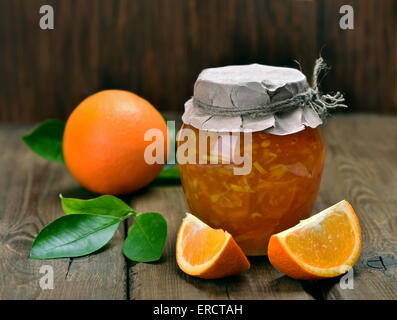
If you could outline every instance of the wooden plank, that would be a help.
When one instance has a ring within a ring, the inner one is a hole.
[[[161,110],[182,110],[184,102],[191,96],[194,80],[203,68],[228,64],[261,63],[297,67],[293,60],[298,60],[309,78],[315,57],[321,52],[332,67],[324,84],[324,89],[344,91],[353,110],[395,113],[397,109],[395,83],[397,47],[395,39],[397,4],[395,0],[374,1],[370,0],[321,0],[313,1],[291,0],[217,0],[162,0],[99,0],[71,1],[49,0],[45,3],[53,6],[55,13],[55,30],[43,31],[39,26],[41,0],[1,0],[0,5],[0,105],[8,107],[0,109],[0,121],[25,122],[40,121],[48,117],[64,119],[83,98],[99,90],[110,88],[128,89],[142,95]],[[345,4],[351,4],[355,11],[354,30],[341,30],[339,26],[340,7]],[[366,90],[372,85],[375,90]]]
[[[397,28],[397,2],[393,0],[374,1],[336,0],[318,0],[319,13],[317,30],[318,36],[318,44],[322,50],[322,54],[328,63],[332,67],[323,83],[324,92],[339,90],[345,93],[349,107],[349,111],[358,111],[363,112],[370,111],[378,113],[395,113],[397,109],[396,80],[397,64],[397,44],[395,32]],[[338,12],[343,5],[351,5],[354,10],[354,30],[342,30],[339,25],[339,19],[343,16]],[[374,89],[368,90],[369,86]]]
[[[206,67],[230,64],[260,63],[297,67],[293,60],[298,60],[309,78],[315,58],[321,52],[332,67],[324,83],[324,89],[344,91],[353,110],[395,113],[397,108],[395,75],[397,71],[397,43],[395,39],[397,4],[396,0],[319,0],[315,1],[281,0],[162,0],[96,0],[74,1],[46,0],[45,4],[53,5],[55,13],[55,30],[46,31],[39,28],[39,10],[43,0],[1,0],[0,5],[0,101],[0,122],[37,122],[49,117],[65,119],[82,99],[99,90],[114,88],[131,90],[146,98],[161,110],[183,110],[183,104],[191,96],[194,81],[201,70]],[[355,30],[341,30],[339,26],[340,8],[344,4],[352,4],[355,11]]]
[[[354,115],[350,116],[336,116],[330,119],[324,130],[324,137],[327,143],[327,148],[324,173],[320,191],[316,206],[317,212],[343,199],[349,200],[358,216],[362,230],[363,242],[361,255],[354,269],[354,290],[342,289],[339,285],[339,278],[318,282],[317,285],[323,299],[397,299],[397,159],[397,117],[392,117],[369,115]],[[385,267],[375,261],[382,257]]]
[[[191,96],[194,81],[203,68],[230,64],[261,63],[296,67],[294,60],[299,60],[306,71],[310,70],[318,52],[316,42],[316,1],[278,0],[232,0],[228,1],[198,0],[187,1],[183,0],[97,0],[71,1],[49,0],[44,3],[53,6],[55,14],[55,30],[41,30],[39,26],[41,0],[1,0],[0,5],[0,105],[8,108],[0,108],[0,120],[4,122],[37,122],[47,118],[65,119],[82,99],[99,90],[114,88],[131,90],[149,100],[161,110],[182,110],[185,101]]]
[[[315,210],[319,211],[343,199],[350,201],[358,214],[363,233],[363,247],[361,256],[354,269],[354,290],[340,289],[339,278],[319,281],[295,281],[274,270],[265,257],[251,258],[252,268],[241,275],[227,279],[211,281],[192,278],[182,273],[176,265],[175,256],[175,237],[186,208],[181,186],[162,186],[154,184],[127,198],[138,212],[157,211],[165,215],[169,225],[169,234],[164,255],[159,262],[150,264],[128,262],[128,267],[121,253],[123,232],[119,232],[108,248],[90,256],[71,260],[65,259],[42,261],[28,259],[29,250],[34,237],[43,226],[62,214],[57,193],[61,192],[66,196],[89,197],[93,195],[79,187],[62,165],[49,163],[32,154],[22,142],[19,137],[29,129],[23,126],[0,126],[0,255],[0,299],[237,299],[397,299],[396,265],[397,239],[397,199],[396,195],[397,185],[397,118],[372,115],[359,115],[349,116],[339,115],[330,119],[324,129],[324,135],[327,145],[326,161],[323,179]],[[44,264],[53,266],[55,274],[55,289],[42,291],[39,286],[39,268]],[[168,115],[169,120],[176,117]]]
[[[21,138],[30,128],[19,126],[0,126],[0,274],[0,299],[124,299],[126,295],[126,264],[121,252],[123,236],[123,232],[117,232],[116,236],[106,248],[95,254],[84,257],[72,259],[42,260],[32,260],[28,258],[32,242],[34,238],[42,227],[62,214],[58,193],[62,193],[66,196],[87,197],[93,196],[80,187],[67,172],[66,168],[60,164],[50,163],[37,157],[23,144]],[[42,265],[49,265],[53,267],[54,273],[54,290],[41,290],[39,280],[44,275],[39,272]]]

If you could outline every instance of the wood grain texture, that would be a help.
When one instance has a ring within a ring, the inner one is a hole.
[[[177,185],[160,185],[155,183],[136,193],[123,198],[138,212],[155,211],[164,214],[168,223],[169,233],[164,254],[158,263],[127,263],[122,254],[123,229],[117,234],[108,247],[90,256],[71,260],[63,259],[44,261],[27,259],[33,238],[43,226],[61,214],[58,192],[68,196],[87,198],[93,195],[79,187],[62,165],[49,163],[36,157],[22,143],[20,136],[28,131],[28,127],[11,125],[0,125],[0,246],[0,299],[325,299],[397,299],[397,117],[359,114],[354,115],[337,115],[329,119],[323,130],[327,148],[323,179],[314,212],[318,212],[343,199],[348,200],[356,211],[362,228],[363,242],[362,253],[354,269],[354,290],[340,289],[339,278],[317,281],[296,281],[285,276],[273,268],[266,257],[251,258],[252,268],[237,277],[214,281],[197,279],[183,274],[177,266],[175,259],[175,237],[186,208],[182,188]],[[55,273],[55,290],[41,290],[39,286],[39,268],[44,264],[53,265]],[[176,119],[180,116],[167,114],[167,119]]]
[[[61,164],[50,163],[37,157],[22,143],[21,136],[29,131],[27,127],[3,126],[0,129],[0,263],[0,299],[124,299],[126,295],[126,263],[121,253],[123,234],[119,231],[107,247],[95,254],[79,258],[48,260],[35,260],[29,259],[29,253],[33,240],[42,227],[63,214],[58,195],[70,196],[84,198],[93,195],[79,187]],[[39,279],[45,274],[40,274],[40,268],[43,264],[53,266],[54,274],[54,289],[42,290],[39,284]]]
[[[397,233],[397,117],[358,115],[353,116],[337,116],[329,120],[324,130],[324,137],[327,143],[327,150],[323,178],[319,196],[316,203],[316,210],[321,210],[343,199],[349,201],[355,210],[360,222],[362,233],[362,250],[361,255],[354,268],[354,290],[342,290],[339,285],[339,279],[323,281],[322,290],[325,299],[397,299]],[[384,260],[385,266],[378,266],[374,263],[380,257]]]
[[[342,0],[325,0],[320,2],[320,9],[323,13],[318,28],[319,47],[324,46],[322,51],[325,58],[332,68],[329,72],[322,88],[329,91],[338,90],[345,93],[350,111],[370,111],[380,113],[397,113],[397,37],[396,33],[397,27],[397,2],[392,0],[380,1]],[[354,9],[354,30],[348,30],[342,31],[336,22],[340,18],[339,9],[343,5],[351,5]]]
[[[39,9],[43,2],[39,0],[1,0],[0,5],[0,122],[35,122],[50,118],[65,119],[84,97],[100,90],[114,88],[130,90],[146,98],[162,111],[182,111],[184,102],[191,96],[194,81],[202,68],[233,64],[259,63],[293,67],[298,67],[294,60],[299,60],[304,72],[310,77],[314,61],[320,50],[332,67],[323,86],[328,90],[341,90],[346,94],[351,110],[397,113],[397,87],[396,72],[397,42],[395,37],[397,8],[394,0],[373,1],[369,0],[199,0],[99,0],[71,1],[49,0],[45,3],[53,5],[55,12],[55,30],[44,31],[39,28]],[[352,4],[355,9],[355,29],[344,31],[339,28],[339,9],[342,4]]]

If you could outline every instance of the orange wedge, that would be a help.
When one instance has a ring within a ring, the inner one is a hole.
[[[250,264],[243,252],[229,233],[220,229],[213,229],[191,214],[187,213],[181,225],[177,236],[176,249],[176,256],[178,265],[182,271],[192,276],[208,279],[212,279],[225,277],[237,274],[250,268]]]
[[[307,219],[302,221],[295,226],[282,232],[271,236],[268,248],[268,256],[272,265],[280,271],[289,276],[296,279],[315,279],[328,278],[338,276],[348,271],[355,263],[360,255],[361,247],[361,231],[358,219],[352,207],[347,201],[344,200]]]

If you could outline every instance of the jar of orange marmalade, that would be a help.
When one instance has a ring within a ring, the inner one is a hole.
[[[339,93],[334,96],[320,96],[317,91],[317,85],[310,88],[304,75],[299,70],[253,64],[241,66],[231,66],[207,69],[201,72],[195,84],[193,98],[186,102],[182,128],[179,134],[178,163],[183,189],[190,212],[212,227],[221,228],[229,232],[247,255],[266,255],[269,237],[296,224],[310,215],[315,203],[320,184],[323,167],[325,148],[320,129],[324,112],[328,106],[342,106],[343,98]],[[325,98],[336,98],[331,100]]]

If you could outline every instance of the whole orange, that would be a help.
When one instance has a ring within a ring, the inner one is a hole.
[[[105,90],[90,96],[80,103],[67,120],[63,138],[63,154],[66,165],[70,172],[79,183],[90,191],[101,194],[110,194],[114,195],[129,193],[137,190],[148,184],[158,175],[162,168],[163,164],[148,164],[144,158],[144,150],[153,141],[145,141],[144,136],[146,131],[150,129],[158,129],[162,131],[164,138],[164,153],[166,149],[166,139],[167,127],[165,121],[159,112],[146,100],[130,92],[118,90]]]

